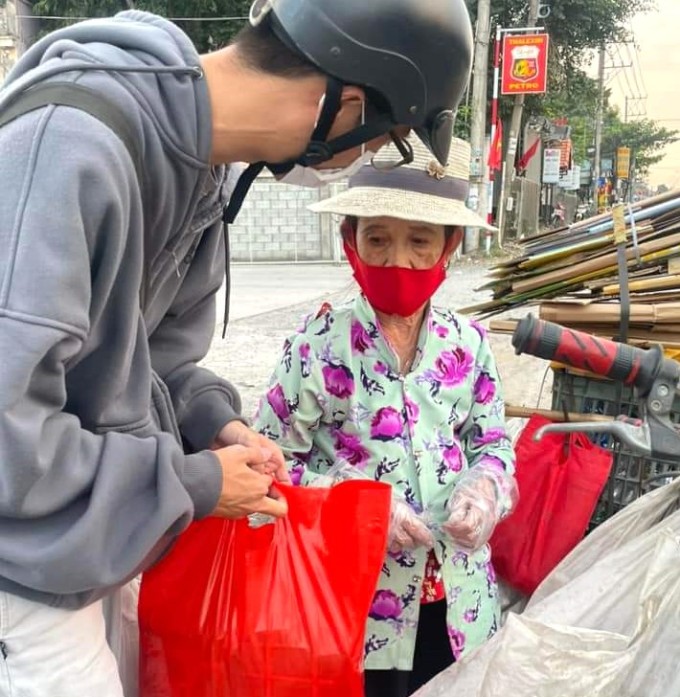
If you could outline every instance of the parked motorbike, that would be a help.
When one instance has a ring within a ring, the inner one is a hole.
[[[565,222],[566,210],[564,204],[558,203],[554,205],[552,213],[550,220],[550,228],[557,228],[565,226]]]
[[[577,207],[575,215],[575,222],[579,222],[583,220],[589,216],[590,210],[590,205],[587,203],[580,203]]]

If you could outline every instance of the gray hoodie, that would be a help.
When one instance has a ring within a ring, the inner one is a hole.
[[[125,146],[109,128],[79,109],[52,106],[27,114],[0,128],[0,508],[0,589],[53,605],[76,608],[91,602],[153,563],[192,520],[209,514],[217,502],[223,479],[216,456],[207,450],[221,427],[238,416],[241,402],[233,386],[195,364],[205,356],[215,327],[215,295],[225,273],[221,213],[227,200],[224,170],[209,167],[212,131],[209,97],[194,46],[176,26],[154,15],[133,11],[109,20],[89,21],[54,33],[36,44],[21,58],[0,95],[0,106],[15,89],[55,75],[101,91],[123,108],[136,132],[144,163],[141,181]],[[115,71],[115,66],[150,66],[166,72],[140,73]],[[96,72],[78,69],[87,64],[107,68]]]

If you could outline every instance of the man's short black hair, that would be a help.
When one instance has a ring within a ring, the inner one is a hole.
[[[233,41],[244,64],[249,68],[256,71],[285,78],[302,78],[321,74],[320,70],[302,54],[290,48],[275,35],[267,21],[255,27],[248,23],[242,28]]]

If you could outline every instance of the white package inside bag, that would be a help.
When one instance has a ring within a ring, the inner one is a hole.
[[[521,697],[676,697],[680,694],[680,672],[676,669],[680,648],[680,511],[668,515],[677,505],[680,482],[675,482],[642,498],[603,525],[573,551],[539,588],[523,615],[509,615],[507,623],[487,644],[440,675],[416,693],[416,697],[494,697],[505,694]]]

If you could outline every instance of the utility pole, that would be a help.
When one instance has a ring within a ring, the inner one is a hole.
[[[605,46],[603,43],[600,47],[598,57],[598,96],[597,111],[595,127],[595,151],[593,171],[593,199],[597,207],[598,181],[601,175],[601,160],[602,138],[602,132],[604,113],[605,67]]]
[[[470,191],[469,206],[486,220],[488,208],[487,193],[485,183],[485,175],[486,163],[484,158],[486,133],[487,101],[487,76],[489,53],[491,0],[478,0],[476,33],[471,106],[472,113],[470,138],[472,159],[470,177]],[[479,248],[479,228],[466,233],[466,250]]]
[[[512,182],[514,178],[514,169],[519,133],[521,127],[525,96],[521,94],[516,96],[508,136],[506,158],[503,166],[501,194],[499,204],[499,245],[502,245],[507,221],[507,206]],[[530,0],[529,7],[528,27],[533,27],[537,25],[540,2],[539,0]]]

